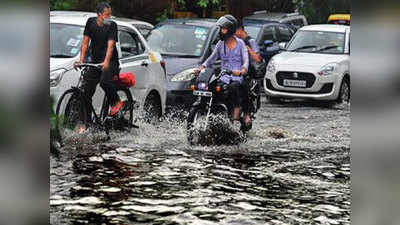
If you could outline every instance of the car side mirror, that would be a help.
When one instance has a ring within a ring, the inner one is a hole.
[[[286,50],[287,44],[287,42],[281,42],[280,44],[279,42],[279,46],[280,50]]]

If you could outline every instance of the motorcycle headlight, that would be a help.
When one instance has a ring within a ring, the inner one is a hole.
[[[63,69],[59,69],[55,70],[51,72],[50,73],[50,87],[54,87],[58,85],[59,84],[61,80],[63,75],[67,70]]]
[[[276,70],[276,65],[274,60],[272,59],[271,59],[268,64],[268,65],[266,69],[267,73],[274,73]]]
[[[194,70],[196,69],[194,68],[190,68],[192,69],[188,69],[181,72],[175,75],[171,80],[171,81],[176,82],[188,81],[192,80],[195,76]]]
[[[323,75],[329,75],[335,72],[338,66],[338,64],[336,63],[330,63],[322,67],[320,71],[317,73],[322,76]]]
[[[198,89],[201,90],[208,90],[208,85],[205,83],[199,83],[198,85]]]

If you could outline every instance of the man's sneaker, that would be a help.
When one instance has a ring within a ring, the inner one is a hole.
[[[124,104],[123,101],[119,101],[112,107],[111,108],[111,112],[110,110],[109,116],[114,116],[120,111]]]

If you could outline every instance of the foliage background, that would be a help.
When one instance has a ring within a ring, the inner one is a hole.
[[[270,12],[294,12],[296,10],[305,15],[310,24],[326,23],[328,16],[333,13],[351,13],[351,0],[245,0],[247,1],[239,0],[128,0],[107,0],[113,8],[113,14],[117,16],[144,20],[154,24],[165,19],[173,17],[173,6],[180,11],[192,11],[200,17],[210,17],[212,11],[220,10],[226,6],[226,10],[239,18],[248,15],[257,10],[266,10]],[[50,0],[50,10],[67,10],[94,11],[96,4],[104,0]]]

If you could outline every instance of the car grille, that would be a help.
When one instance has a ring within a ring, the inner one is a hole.
[[[287,90],[281,91],[283,90],[278,90],[273,87],[270,79],[266,79],[266,85],[269,90],[276,91],[284,92],[288,93],[305,94],[326,94],[332,92],[333,88],[333,83],[328,83],[324,84],[322,88],[317,92],[307,92],[301,91],[303,92],[297,91],[291,91]]]
[[[284,79],[293,80],[301,80],[306,81],[306,87],[293,87],[296,88],[311,88],[314,83],[316,79],[316,77],[311,73],[296,72],[297,73],[297,77],[293,77],[295,72],[283,71],[279,71],[276,75],[277,82],[280,86],[284,86],[283,83],[284,83]]]

